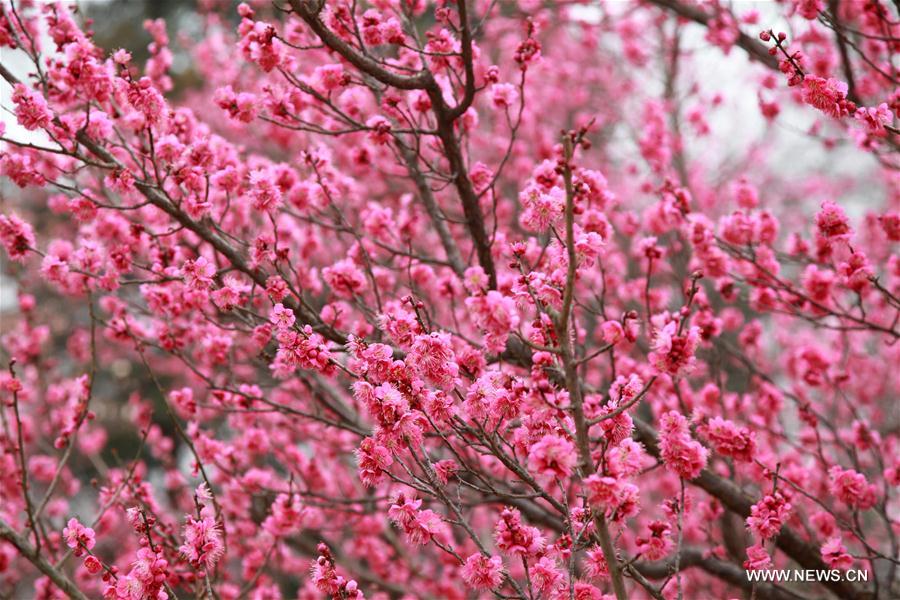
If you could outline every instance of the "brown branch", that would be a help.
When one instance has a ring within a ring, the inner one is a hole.
[[[35,547],[31,545],[28,541],[13,530],[4,520],[0,518],[0,539],[8,540],[19,552],[23,556],[50,579],[54,584],[70,598],[77,600],[89,600],[67,576],[63,574],[45,559]]]
[[[681,17],[702,25],[707,26],[712,17],[698,7],[683,4],[677,0],[646,0],[651,4],[675,13]],[[773,56],[769,54],[765,46],[743,32],[739,33],[736,45],[746,51],[750,58],[757,61],[774,70],[778,70],[778,60]]]
[[[856,86],[848,49],[844,36],[840,30],[841,26],[838,19],[839,5],[837,0],[829,0],[829,10],[831,13],[831,19],[834,25],[834,31],[836,40],[841,58],[842,69],[848,85],[847,98],[857,104],[861,104],[856,92]]]
[[[224,238],[205,224],[194,220],[170,200],[165,194],[152,184],[137,180],[134,185],[149,202],[166,213],[183,226],[211,245],[214,249],[227,258],[233,267],[250,277],[258,286],[265,287],[268,274],[260,269],[251,268],[240,252],[229,244]],[[74,138],[92,154],[106,163],[111,168],[126,168],[109,150],[93,140],[82,130]],[[283,300],[284,304],[296,314],[303,323],[314,324],[320,321],[316,315],[289,296]],[[329,327],[324,330],[323,335],[330,340],[339,344],[346,344],[347,337]],[[0,76],[13,85],[19,83],[18,79],[0,64]],[[58,117],[53,120],[58,122]]]
[[[572,347],[571,322],[570,318],[577,272],[574,232],[575,193],[573,182],[573,166],[574,148],[581,140],[568,132],[563,139],[564,155],[563,173],[566,195],[565,224],[566,245],[568,260],[566,283],[563,302],[557,321],[556,326],[564,369],[566,387],[570,395],[576,432],[576,443],[582,468],[586,477],[594,474],[596,470],[590,447],[589,428],[584,412],[582,388],[578,375],[575,353]],[[593,517],[602,552],[605,556],[615,596],[619,600],[626,600],[628,597],[620,565],[605,516],[602,512],[595,511]]]
[[[463,206],[466,224],[473,241],[480,264],[488,276],[490,288],[495,289],[497,284],[495,268],[491,251],[491,246],[487,234],[478,198],[468,174],[467,169],[456,134],[452,117],[442,98],[442,91],[437,87],[427,91],[438,122],[437,133],[443,147],[445,156],[448,161],[453,180]]]
[[[18,393],[14,387],[12,392],[13,400],[12,405],[16,428],[16,439],[17,453],[20,464],[21,473],[22,491],[29,522],[29,527],[34,535],[36,547],[36,552],[40,553],[41,547],[41,541],[39,527],[35,517],[34,507],[32,503],[29,490],[28,469],[25,453],[22,422],[19,410],[19,404]],[[14,367],[16,360],[14,357],[10,362],[8,368],[11,377],[15,380],[16,376]]]
[[[462,258],[458,247],[448,227],[446,218],[442,213],[433,192],[424,175],[418,167],[417,161],[413,151],[405,147],[400,147],[399,150],[403,158],[410,176],[415,184],[422,202],[440,239],[448,261],[457,275],[462,276],[465,270],[465,264]]]
[[[375,78],[380,82],[397,88],[406,90],[425,89],[436,84],[430,72],[424,70],[414,75],[406,76],[400,75],[385,68],[375,60],[358,50],[346,42],[329,29],[318,17],[321,8],[320,3],[310,0],[288,0],[292,10],[304,20],[322,41],[326,45],[336,51],[357,68]]]
[[[356,563],[348,559],[337,545],[326,542],[335,558],[335,562],[351,573],[353,577],[363,584],[373,586],[386,592],[391,599],[399,599],[405,595],[406,590],[402,585],[387,581],[383,579],[360,563]],[[317,531],[307,530],[302,535],[285,538],[286,543],[290,546],[309,556],[314,557],[318,555],[317,546],[320,540],[325,540]]]
[[[739,588],[749,591],[755,589],[756,598],[760,600],[803,600],[803,596],[770,584],[752,582],[747,578],[746,571],[741,567],[733,563],[710,556],[705,556],[702,550],[693,547],[682,550],[678,567],[681,571],[691,568],[697,567],[710,574]],[[638,562],[631,565],[634,569],[643,575],[651,579],[664,579],[670,577],[676,570],[675,559],[665,561],[655,562]]]
[[[496,271],[491,251],[491,244],[487,234],[477,195],[472,184],[454,126],[458,109],[465,104],[470,80],[474,86],[474,79],[469,79],[469,65],[467,71],[466,95],[461,104],[454,108],[449,107],[444,99],[442,90],[429,70],[424,70],[413,76],[401,76],[387,69],[367,55],[344,41],[328,28],[319,18],[319,5],[311,0],[290,0],[291,9],[302,18],[327,46],[337,52],[351,64],[380,82],[401,89],[424,89],[430,99],[437,122],[437,135],[441,142],[449,165],[451,176],[463,206],[466,224],[473,241],[480,265],[488,276],[490,287],[496,289]],[[465,18],[465,7],[461,11],[461,18]],[[464,60],[467,53],[464,42],[463,54]],[[462,31],[466,36],[467,24]]]
[[[475,94],[475,82],[473,48],[471,34],[471,30],[468,21],[467,9],[465,0],[458,0],[458,8],[461,27],[461,50],[462,58],[465,74],[464,95],[462,99],[449,113],[450,120],[454,120],[466,112],[473,102]]]
[[[696,478],[688,482],[702,489],[722,502],[723,506],[742,517],[750,516],[753,500],[738,487],[734,482],[715,474],[708,467]],[[817,546],[804,540],[789,527],[784,526],[776,539],[777,547],[806,569],[827,571],[831,568],[822,560]],[[660,454],[656,433],[650,425],[639,418],[633,417],[637,439],[643,443],[648,453],[658,458]],[[842,598],[853,599],[867,599],[871,594],[850,581],[824,581],[821,583]]]

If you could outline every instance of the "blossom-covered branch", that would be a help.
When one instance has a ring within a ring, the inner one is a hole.
[[[0,589],[43,598],[493,598],[545,599],[704,598],[744,594],[757,598],[891,598],[899,595],[900,427],[893,410],[900,383],[891,368],[900,360],[900,187],[895,56],[900,18],[893,4],[797,0],[755,9],[733,4],[440,1],[250,1],[235,8],[205,0],[179,18],[146,21],[147,51],[108,44],[71,5],[0,0],[2,102],[0,240],[4,253],[0,353],[0,494]],[[816,584],[752,579],[748,572],[775,568],[826,573]],[[709,68],[735,75],[724,83]]]

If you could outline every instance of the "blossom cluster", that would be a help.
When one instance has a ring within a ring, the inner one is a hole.
[[[900,100],[892,62],[900,32],[898,8],[882,0],[839,3],[793,0],[758,10],[727,2],[562,3],[382,0],[198,2],[190,30],[173,31],[173,20],[147,20],[148,49],[102,48],[84,17],[69,5],[0,0],[0,49],[29,66],[21,73],[3,65],[5,124],[0,129],[2,279],[14,292],[0,299],[0,588],[13,597],[131,600],[187,598],[497,598],[602,600],[631,598],[788,597],[799,591],[738,578],[744,568],[870,569],[870,581],[822,580],[810,594],[846,598],[896,597],[900,506],[900,436],[894,412],[900,356]],[[740,85],[725,86],[705,75],[701,54],[740,70]],[[756,119],[763,133],[728,131]]]

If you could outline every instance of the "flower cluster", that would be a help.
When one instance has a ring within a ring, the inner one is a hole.
[[[870,569],[868,581],[834,578],[808,583],[807,597],[885,598],[899,587],[900,570],[893,569],[900,512],[900,433],[892,413],[900,384],[892,367],[900,361],[900,96],[893,67],[900,31],[897,3],[791,0],[755,9],[728,2],[644,2],[598,9],[590,2],[431,0],[197,2],[189,6],[152,3],[153,18],[124,20],[98,5],[1,0],[0,21],[5,122],[0,128],[0,241],[0,596],[145,600],[180,598],[511,598],[535,600],[779,596],[788,588],[733,577],[745,569]],[[102,47],[111,30],[126,48]]]
[[[660,438],[660,454],[667,467],[681,477],[688,480],[696,478],[707,464],[709,452],[704,446],[692,438],[687,419],[681,413],[670,411],[661,417]]]

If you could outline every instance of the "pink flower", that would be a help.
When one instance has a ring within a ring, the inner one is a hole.
[[[0,153],[0,174],[4,175],[11,179],[17,185],[22,188],[32,186],[43,187],[46,183],[46,179],[43,173],[39,169],[40,166],[37,161],[35,154],[25,153]]]
[[[546,594],[557,587],[564,577],[563,572],[557,567],[557,563],[550,556],[543,556],[535,563],[530,568],[531,584],[539,593]]]
[[[494,531],[494,537],[498,548],[506,554],[527,557],[535,556],[543,550],[545,542],[539,530],[535,527],[524,525],[521,520],[521,515],[517,509],[506,508],[502,512]]]
[[[471,420],[478,423],[485,422],[488,427],[493,428],[501,419],[515,417],[519,408],[519,400],[516,394],[511,393],[507,386],[508,380],[502,372],[496,371],[486,371],[469,388],[463,406],[466,416]]]
[[[737,203],[741,208],[748,209],[752,209],[758,206],[759,200],[757,188],[749,182],[746,177],[742,177],[732,185],[732,191],[736,199]]]
[[[216,273],[216,266],[203,256],[199,256],[196,260],[187,260],[183,265],[181,270],[186,286],[191,289],[198,290],[208,289],[213,284],[213,277]]]
[[[814,301],[827,304],[830,300],[832,287],[836,278],[834,271],[824,269],[820,269],[815,265],[809,265],[804,269],[802,277],[802,283],[804,288],[807,293]]]
[[[519,325],[519,316],[513,299],[502,294],[495,290],[490,290],[487,294],[471,296],[466,299],[465,303],[475,323],[485,334],[485,342],[488,350],[497,353],[502,352],[505,348],[509,333]]]
[[[879,216],[878,219],[884,232],[888,239],[895,242],[900,241],[900,212],[892,211],[894,212],[887,212]]]
[[[838,266],[838,270],[841,283],[853,291],[860,292],[871,285],[871,277],[873,277],[874,273],[866,255],[862,252],[856,251],[848,257],[846,261],[841,262]]]
[[[586,269],[595,265],[597,259],[603,251],[605,243],[601,235],[594,231],[577,233],[574,242],[576,254],[576,264],[581,269]]]
[[[370,9],[363,13],[361,21],[361,28],[363,40],[367,45],[374,46],[382,45],[384,38],[382,28],[383,16],[378,10]]]
[[[708,21],[705,39],[722,49],[727,56],[730,50],[737,40],[740,34],[737,24],[730,11],[721,10],[715,12],[713,17]]]
[[[853,559],[848,553],[840,537],[831,537],[821,548],[821,554],[822,558],[831,568],[845,570],[850,568],[853,564]]]
[[[354,396],[365,405],[369,413],[381,427],[389,429],[399,421],[410,409],[410,404],[406,397],[390,383],[384,383],[374,388],[366,382],[359,381],[354,384]]]
[[[451,339],[449,334],[445,332],[433,332],[416,336],[407,358],[410,364],[420,376],[430,383],[443,390],[448,390],[453,387],[459,371],[451,345]]]
[[[383,314],[378,316],[378,322],[379,326],[389,337],[393,342],[402,348],[407,349],[411,346],[417,334],[421,333],[422,328],[416,317],[415,313],[408,310],[403,306],[398,303],[388,303]]]
[[[815,20],[820,12],[825,9],[825,4],[824,0],[791,0],[795,7],[796,12],[804,18],[808,20]]]
[[[204,568],[208,571],[212,570],[225,551],[220,528],[213,516],[205,516],[199,519],[188,516],[183,531],[184,543],[180,546],[179,550],[195,568]]]
[[[615,399],[611,399],[608,403],[602,406],[597,413],[597,418],[601,419],[598,425],[603,432],[604,437],[609,444],[614,445],[631,436],[634,426],[632,417],[629,415],[627,410],[618,412],[615,416],[609,416],[619,410],[620,402]]]
[[[802,89],[802,97],[803,101],[830,116],[836,118],[840,118],[849,114],[849,107],[846,97],[848,87],[846,83],[832,78],[826,79],[812,75],[806,75],[803,80]]]
[[[63,536],[68,547],[74,550],[75,556],[81,556],[85,549],[90,550],[95,546],[95,533],[93,529],[82,525],[76,518],[71,518],[63,530]]]
[[[605,321],[601,324],[600,328],[603,341],[607,344],[617,344],[624,339],[625,333],[620,321],[609,321]]]
[[[825,239],[835,238],[840,239],[848,237],[851,231],[847,217],[842,208],[833,202],[827,201],[821,205],[821,209],[816,216],[816,224],[819,232]]]
[[[494,106],[501,109],[509,109],[516,103],[519,97],[519,93],[514,85],[507,83],[494,83],[491,88],[491,99]]]
[[[137,549],[137,559],[132,563],[132,567],[125,577],[120,575],[116,586],[117,598],[132,600],[142,600],[146,598],[159,598],[168,577],[168,562],[159,554],[146,547]]]
[[[161,122],[166,116],[166,103],[163,97],[160,93],[153,85],[152,81],[147,77],[142,77],[139,81],[130,83],[127,89],[127,98],[132,107],[142,114],[149,125],[155,125]]]
[[[661,416],[660,439],[659,447],[662,459],[668,468],[683,478],[688,480],[696,478],[706,465],[708,457],[708,450],[699,443],[692,439],[688,427],[688,423],[684,416],[674,411],[670,411]]]
[[[611,398],[620,404],[625,404],[637,397],[644,387],[644,383],[639,375],[634,374],[630,374],[627,379],[621,375],[617,377],[610,387],[610,394]]]
[[[460,468],[459,464],[455,460],[449,459],[445,459],[434,464],[434,469],[439,481],[445,485],[459,472]]]
[[[260,108],[260,102],[254,94],[244,92],[236,94],[230,85],[216,90],[214,97],[216,104],[228,113],[231,118],[244,123],[251,123],[256,117]]]
[[[463,285],[472,295],[476,295],[485,291],[490,283],[487,275],[481,266],[476,266],[467,268],[464,273]]]
[[[195,414],[197,410],[197,403],[194,397],[193,391],[190,387],[185,387],[180,389],[171,391],[169,395],[170,400],[180,414],[187,416],[191,416]]]
[[[392,126],[389,120],[382,116],[376,115],[366,121],[366,126],[369,131],[368,136],[371,141],[377,145],[384,145],[389,143],[391,139]]]
[[[649,356],[650,361],[658,371],[674,376],[692,371],[695,363],[695,353],[700,341],[700,329],[694,326],[688,327],[686,333],[678,333],[678,324],[674,321],[670,321],[663,328],[658,330],[653,343],[653,351]]]
[[[251,198],[253,208],[257,210],[270,212],[279,208],[282,204],[282,196],[281,191],[275,183],[273,174],[264,169],[259,169],[251,172],[249,176],[249,194]]]
[[[591,579],[609,580],[610,577],[609,572],[608,562],[602,550],[598,545],[586,551],[584,563],[585,573]]]
[[[892,466],[885,469],[883,473],[883,476],[887,483],[892,486],[900,486],[900,467],[896,466]]]
[[[440,515],[430,510],[420,510],[422,503],[421,499],[407,497],[401,493],[394,504],[388,509],[388,517],[405,532],[409,542],[418,545],[426,544],[434,537],[444,531],[444,525]]]
[[[607,452],[607,469],[611,476],[620,478],[634,475],[642,469],[646,460],[646,454],[642,445],[629,437],[625,437],[615,446]]]
[[[499,587],[503,580],[503,568],[502,559],[498,556],[493,556],[489,557],[481,554],[476,553],[468,557],[462,568],[461,574],[464,581],[468,587],[477,590],[491,590]]]
[[[750,244],[753,240],[753,221],[749,215],[741,211],[736,211],[729,215],[723,216],[720,220],[720,226],[722,237],[728,242],[735,245],[745,245]]]
[[[101,111],[96,111],[96,113],[92,112],[90,120],[86,125],[86,132],[92,139],[100,141],[105,140],[113,134],[113,122],[105,112]]]
[[[48,281],[55,282],[61,284],[65,282],[69,273],[69,267],[67,263],[56,256],[51,254],[47,254],[42,261],[41,266],[41,275]]]
[[[832,466],[828,472],[830,480],[829,491],[842,502],[853,509],[866,510],[873,507],[877,501],[877,486],[868,482],[864,475],[852,469],[843,469],[838,466]]]
[[[359,478],[366,487],[373,487],[379,483],[384,479],[384,474],[393,463],[393,459],[389,450],[385,447],[379,444],[372,438],[365,438],[361,443],[360,447],[357,451],[358,467]]]
[[[31,225],[27,223],[15,215],[0,215],[0,241],[11,259],[21,262],[23,258],[27,255],[29,249],[35,247],[35,239]]]
[[[251,286],[244,283],[237,278],[227,274],[224,278],[224,283],[222,287],[214,291],[211,296],[216,305],[224,311],[229,311],[242,304],[245,300],[247,293],[251,291]]]
[[[396,502],[392,504],[388,511],[388,516],[393,522],[402,527],[408,527],[415,519],[422,504],[422,500],[414,497],[408,497],[401,493],[397,498]]]
[[[262,524],[263,529],[275,536],[286,536],[300,531],[303,525],[303,521],[306,511],[301,502],[298,494],[279,494],[271,506],[271,513]]]
[[[336,295],[343,298],[351,298],[365,291],[368,287],[367,280],[361,269],[350,259],[343,259],[322,270],[323,277]]]
[[[241,22],[238,28],[238,32],[241,37],[238,46],[247,60],[256,63],[267,73],[282,64],[284,51],[280,41],[276,38],[277,32],[273,26],[263,22],[253,21],[251,12],[249,17],[245,17]]]
[[[94,220],[97,215],[97,206],[89,197],[79,196],[70,199],[66,203],[66,207],[74,216],[76,220],[83,223],[87,223]]]
[[[519,198],[524,208],[520,221],[523,227],[529,231],[542,232],[560,221],[564,213],[566,201],[564,191],[558,187],[554,187],[545,192],[532,184],[520,193]]]
[[[332,357],[323,337],[319,334],[314,332],[310,326],[306,324],[301,331],[287,330],[278,333],[279,349],[271,366],[276,375],[287,375],[298,368],[311,369],[327,374],[333,372],[335,367],[332,363]]]
[[[286,330],[291,328],[295,322],[296,318],[293,311],[285,307],[280,303],[276,303],[273,308],[270,315],[270,322],[280,331]]]
[[[768,495],[751,507],[751,514],[746,520],[747,526],[761,542],[777,535],[786,520],[791,509],[791,505],[777,492],[772,495]]]
[[[448,55],[460,53],[460,43],[448,29],[443,28],[436,32],[429,32],[428,37],[428,41],[424,47],[425,51],[429,54],[428,59],[432,70],[436,73],[442,73],[450,64],[452,58]]]
[[[674,547],[674,543],[671,534],[672,529],[669,523],[662,521],[654,521],[649,524],[650,535],[646,537],[640,537],[636,538],[638,549],[645,559],[649,560],[660,560],[669,554]]]
[[[24,127],[29,130],[34,130],[42,128],[47,128],[50,124],[53,116],[43,95],[31,90],[24,85],[20,83],[14,86],[12,100],[16,107],[15,112],[18,122]]]
[[[288,295],[289,291],[288,285],[286,281],[280,277],[273,275],[266,280],[266,292],[272,299],[276,303],[280,302]]]
[[[350,80],[349,74],[345,72],[342,64],[327,64],[316,67],[314,71],[313,77],[323,91],[332,91],[348,84]]]
[[[103,566],[101,562],[94,555],[86,556],[83,563],[88,572],[92,574],[97,574],[102,570]]]
[[[549,434],[542,437],[538,442],[531,446],[528,457],[528,465],[530,470],[542,477],[564,479],[570,476],[577,461],[577,455],[574,444],[568,439],[556,434]]]
[[[638,489],[634,484],[628,483],[617,477],[594,474],[583,480],[584,487],[588,502],[601,511],[609,518],[618,521],[637,514],[639,494]]]
[[[113,53],[112,58],[115,63],[121,65],[127,65],[131,61],[132,57],[131,53],[125,50],[120,48]]]
[[[750,570],[765,570],[771,568],[772,562],[770,557],[764,547],[760,544],[756,544],[747,548],[747,559],[743,564],[744,568]]]
[[[886,103],[882,103],[877,107],[862,107],[857,109],[854,118],[865,126],[870,134],[875,135],[884,135],[886,131],[885,126],[889,125],[893,122],[894,116]]]
[[[701,428],[701,432],[719,454],[732,457],[739,461],[748,462],[752,460],[756,451],[756,434],[746,427],[739,426],[728,420],[718,417],[713,417]]]

